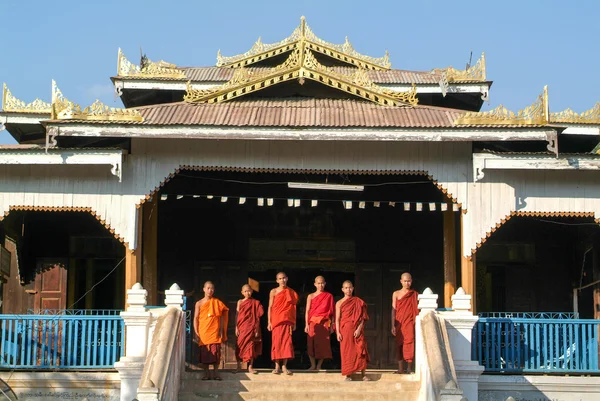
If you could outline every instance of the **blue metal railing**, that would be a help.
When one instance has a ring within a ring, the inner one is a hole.
[[[484,366],[486,372],[527,373],[600,373],[598,362],[598,332],[600,320],[592,320],[560,318],[555,319],[511,318],[480,318],[473,331],[472,358]]]
[[[59,314],[55,315],[0,315],[0,368],[23,369],[54,369],[59,368],[100,369],[113,368],[115,363],[124,353],[124,323],[121,317],[117,315],[74,315]]]
[[[485,312],[477,314],[479,317],[486,318],[516,318],[539,319],[578,319],[580,315],[576,312]]]
[[[40,310],[32,309],[27,309],[27,314],[29,315],[33,314],[38,315],[77,315],[75,316],[84,315],[91,315],[95,316],[100,315],[119,315],[122,310],[118,309],[44,309]]]

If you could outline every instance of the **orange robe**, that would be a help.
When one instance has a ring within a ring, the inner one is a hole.
[[[308,355],[318,359],[331,359],[332,355],[330,339],[330,330],[332,322],[332,318],[335,312],[334,300],[332,294],[327,292],[323,292],[312,299],[310,308],[308,315],[309,330],[307,340],[307,346]]]
[[[358,297],[351,297],[342,303],[340,307],[340,325],[339,330],[343,340],[340,342],[341,364],[342,375],[347,376],[366,369],[369,359],[366,341],[364,335],[364,324],[363,331],[357,339],[353,336],[360,323],[368,320],[367,307],[366,303]]]
[[[202,305],[198,314],[195,318],[197,323],[197,335],[199,339],[200,355],[200,363],[207,364],[212,364],[219,363],[220,359],[220,353],[221,343],[227,341],[228,308],[224,303],[216,298],[211,298]],[[223,318],[222,337],[220,336],[219,327],[221,318]]]
[[[411,289],[401,298],[396,301],[396,311],[394,324],[396,329],[397,360],[411,362],[414,360],[415,352],[415,319],[418,314],[418,310],[417,291]]]
[[[258,300],[250,298],[240,303],[236,323],[239,334],[237,337],[236,350],[236,357],[238,361],[249,362],[262,354],[262,344],[260,327],[259,322],[264,313],[264,309]]]
[[[285,288],[274,296],[270,314],[272,330],[272,341],[271,360],[290,359],[294,357],[294,349],[292,341],[292,335],[293,327],[296,323],[296,305],[298,301],[298,296],[296,292],[289,288]]]

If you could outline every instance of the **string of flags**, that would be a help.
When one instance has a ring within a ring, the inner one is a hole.
[[[306,199],[292,198],[269,198],[229,196],[201,195],[176,195],[177,200],[184,198],[204,198],[208,200],[214,199],[220,203],[235,202],[241,206],[251,201],[260,207],[270,207],[275,205],[275,200],[279,203],[283,201],[289,207],[296,208],[302,206],[318,207],[319,202],[341,202],[344,209],[349,210],[355,207],[362,209],[369,207],[379,208],[382,207],[388,207],[399,208],[404,211],[428,211],[432,212],[437,211],[447,211],[450,204],[443,202],[419,202],[377,201],[353,200]],[[452,211],[457,212],[460,208],[458,204],[452,202],[451,207]],[[166,201],[168,197],[167,193],[160,196],[160,201]]]

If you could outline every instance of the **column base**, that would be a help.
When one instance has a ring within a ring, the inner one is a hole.
[[[119,373],[121,382],[120,399],[122,401],[130,401],[137,398],[137,392],[140,382],[145,362],[145,358],[139,357],[122,357],[114,366]]]
[[[479,378],[485,369],[476,361],[471,361],[455,360],[454,363],[455,370],[459,386],[463,391],[464,397],[471,401],[478,401],[478,390]]]

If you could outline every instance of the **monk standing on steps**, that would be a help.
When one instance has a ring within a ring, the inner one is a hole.
[[[268,324],[267,329],[272,332],[272,342],[271,357],[275,364],[275,368],[271,373],[278,374],[284,373],[291,376],[292,372],[287,369],[287,360],[294,358],[294,349],[292,341],[292,333],[296,328],[296,307],[298,300],[298,296],[296,292],[287,286],[288,278],[285,273],[279,272],[276,276],[278,287],[271,290],[270,294],[268,310]]]
[[[264,309],[258,300],[252,298],[252,288],[247,284],[242,287],[241,292],[245,298],[238,300],[237,307],[236,328],[235,330],[237,338],[236,347],[236,357],[239,370],[242,361],[247,363],[249,373],[256,374],[257,372],[253,367],[253,363],[257,356],[262,355],[262,341],[260,323],[260,319],[264,313]]]
[[[323,276],[317,276],[314,283],[316,291],[308,295],[307,300],[305,318],[305,331],[308,335],[307,340],[307,349],[311,365],[309,371],[320,370],[324,359],[332,359],[332,354],[330,340],[330,334],[333,332],[335,311],[333,295],[331,293],[324,291],[326,283]]]
[[[369,359],[366,341],[364,335],[364,322],[369,319],[367,312],[367,306],[365,302],[359,298],[353,296],[354,287],[351,281],[344,281],[342,289],[344,297],[336,303],[336,311],[335,316],[336,322],[335,327],[337,334],[337,338],[340,343],[341,363],[341,370],[342,375],[346,376],[346,381],[352,381],[351,375],[357,372],[361,373],[363,382],[371,380],[365,374],[366,369]]]
[[[402,273],[400,281],[402,288],[394,292],[392,298],[392,309],[391,313],[392,325],[392,333],[396,338],[398,369],[396,373],[400,374],[405,373],[412,373],[413,364],[415,352],[415,319],[418,314],[418,309],[417,292],[411,288],[412,282],[412,276],[408,273]]]
[[[200,350],[200,362],[203,366],[205,374],[202,380],[210,380],[209,365],[213,365],[214,373],[214,380],[221,380],[218,370],[221,354],[221,344],[227,340],[228,309],[224,303],[213,297],[215,289],[213,282],[207,281],[204,285],[203,289],[205,297],[195,303],[194,322],[194,330],[197,336]]]

